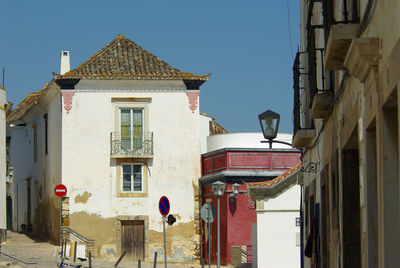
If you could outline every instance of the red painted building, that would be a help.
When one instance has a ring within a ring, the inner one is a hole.
[[[218,181],[226,183],[226,190],[224,195],[220,199],[220,216],[221,224],[220,228],[221,248],[221,265],[228,265],[232,263],[231,256],[232,247],[242,246],[248,255],[248,262],[251,262],[252,228],[252,224],[256,223],[255,203],[245,194],[246,188],[243,182],[258,182],[271,180],[300,162],[300,152],[295,149],[269,149],[243,148],[237,149],[226,148],[202,154],[202,177],[200,178],[201,194],[202,198],[201,203],[212,202],[217,209],[217,197],[212,194],[211,183]],[[211,263],[216,265],[217,259],[217,220],[214,220],[211,227],[212,233],[212,246]],[[202,221],[202,257],[208,265],[208,235],[207,224]],[[232,193],[232,184],[240,183],[240,192],[235,198]]]

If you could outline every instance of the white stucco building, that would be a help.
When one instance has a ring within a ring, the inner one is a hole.
[[[10,113],[7,120],[15,126],[9,129],[7,135],[10,139],[10,161],[15,170],[14,176],[13,203],[14,208],[13,229],[21,230],[21,224],[31,224],[34,231],[46,234],[54,240],[59,237],[59,224],[60,200],[53,193],[54,186],[62,182],[67,188],[67,194],[62,203],[62,223],[87,237],[95,240],[95,255],[115,260],[125,250],[132,259],[151,260],[157,250],[159,260],[163,260],[162,223],[158,203],[161,196],[168,196],[171,206],[170,212],[178,219],[172,227],[167,226],[167,254],[169,261],[193,263],[199,255],[198,182],[200,175],[200,139],[199,86],[209,79],[209,75],[200,76],[178,70],[145,50],[122,35],[118,37],[77,68],[69,71],[69,51],[61,51],[61,75],[55,74],[53,79],[38,93],[32,93]]]
[[[295,267],[300,267],[301,244],[300,229],[300,198],[301,188],[298,183],[302,175],[298,171],[302,164],[300,163],[271,181],[256,183],[249,183],[247,186],[247,191],[250,197],[256,202],[257,224],[255,234],[257,238],[256,247],[255,258],[253,255],[253,267],[272,267],[276,268]]]

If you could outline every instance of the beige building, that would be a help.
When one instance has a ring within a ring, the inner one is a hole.
[[[334,1],[301,0],[301,47],[294,63],[294,147],[303,149],[303,234],[304,249],[309,257],[304,257],[304,267],[399,267],[397,248],[400,240],[399,135],[399,123],[398,106],[400,74],[400,19],[398,15],[400,1],[354,0]]]

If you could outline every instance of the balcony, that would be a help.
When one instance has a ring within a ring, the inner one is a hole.
[[[366,79],[368,74],[371,68],[378,65],[379,51],[379,40],[376,38],[358,38],[353,40],[348,51],[348,53],[344,62],[345,67],[346,67],[351,75],[356,77],[363,83]]]
[[[311,147],[312,144],[316,136],[316,130],[314,129],[298,129],[295,134],[293,138],[293,142],[292,143],[294,148],[306,148]]]
[[[132,133],[122,136],[120,132],[111,132],[111,158],[153,158],[153,132],[146,132],[138,134],[136,133]]]
[[[332,92],[324,90],[326,91],[316,93],[313,98],[311,110],[311,117],[314,119],[323,119],[327,117],[329,113],[329,111],[333,102],[333,97]]]
[[[330,27],[329,35],[326,47],[325,58],[325,66],[327,70],[344,70],[344,61],[351,43],[356,36],[359,29],[359,24],[335,24]]]

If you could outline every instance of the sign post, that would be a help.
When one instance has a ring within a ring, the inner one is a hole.
[[[202,207],[200,211],[201,217],[204,221],[208,223],[208,250],[209,254],[208,255],[209,259],[208,264],[209,262],[209,268],[211,268],[211,244],[212,246],[211,237],[211,224],[215,219],[216,214],[216,210],[212,203],[205,203]]]
[[[166,236],[165,227],[165,223],[167,220],[167,215],[169,214],[170,208],[170,204],[168,199],[166,196],[162,196],[159,201],[159,210],[162,216],[163,228],[164,246],[164,254],[165,264],[165,268],[167,268],[167,262],[166,245]]]
[[[61,231],[62,223],[62,197],[63,197],[67,194],[67,190],[66,186],[62,184],[59,184],[55,186],[54,191],[55,195],[60,198],[60,233],[60,243],[61,247],[63,246],[62,243],[62,229]],[[62,251],[62,248],[61,249]]]

